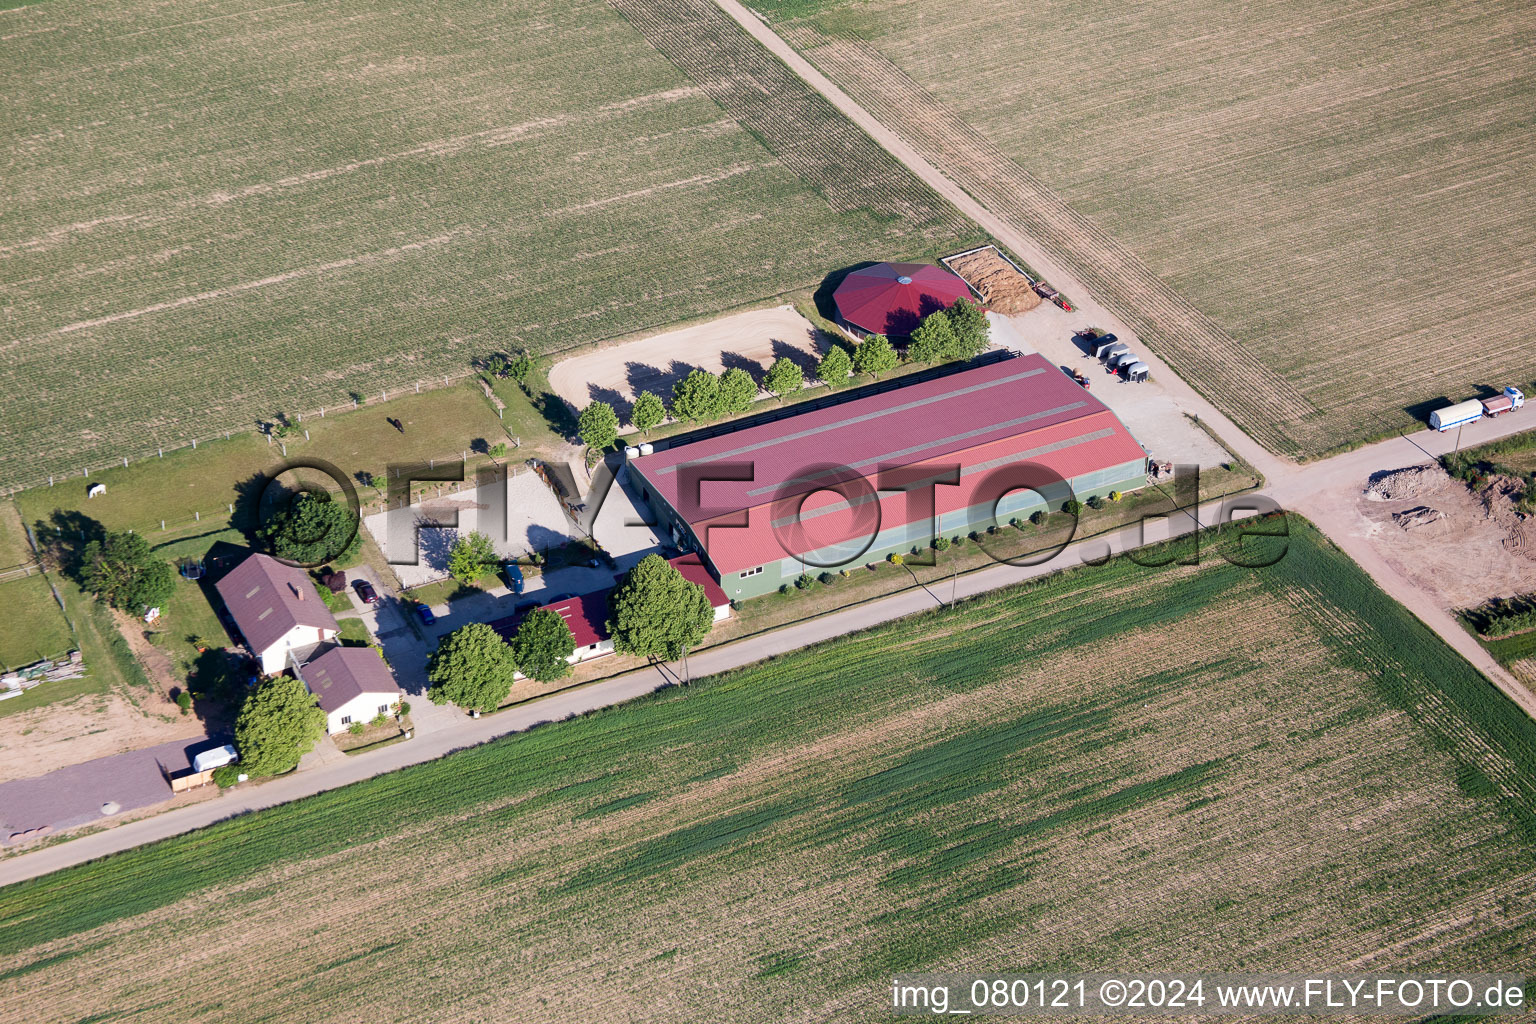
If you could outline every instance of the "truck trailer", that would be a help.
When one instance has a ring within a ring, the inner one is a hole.
[[[1488,399],[1463,401],[1430,413],[1429,422],[1432,428],[1441,432],[1477,421],[1486,416],[1491,418],[1522,407],[1526,396],[1517,388],[1507,385],[1501,394]]]

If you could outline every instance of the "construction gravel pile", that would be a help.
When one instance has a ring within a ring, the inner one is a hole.
[[[1382,474],[1373,477],[1363,493],[1367,499],[1377,501],[1391,501],[1420,497],[1445,481],[1447,475],[1437,466],[1418,466]]]

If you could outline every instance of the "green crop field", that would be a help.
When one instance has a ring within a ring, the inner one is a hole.
[[[626,0],[622,14],[597,0],[422,4],[377,0],[255,6],[223,0],[130,4],[75,0],[0,11],[0,146],[6,153],[7,199],[0,216],[0,486],[29,483],[251,425],[278,412],[309,412],[466,369],[471,359],[502,348],[555,352],[708,314],[817,284],[827,272],[871,256],[936,254],[976,240],[977,230],[798,82],[717,11],[689,13],[687,72],[652,45],[662,0]]]
[[[1371,436],[1422,425],[1429,408],[1532,379],[1536,346],[1536,212],[1528,184],[1536,176],[1535,77],[1530,74],[1529,41],[1536,22],[1529,3],[1507,0],[1449,8],[1429,0],[1388,4],[1187,2],[951,0],[766,0],[754,4],[809,59],[981,200],[1039,241],[1190,381],[1271,450],[1308,458]]]
[[[0,890],[0,1004],[14,1020],[413,1020],[840,1020],[879,1017],[892,972],[913,969],[1305,969],[1344,963],[1359,971],[1520,968],[1536,938],[1536,726],[1308,527],[1295,522],[1288,555],[1271,569],[1241,570],[1209,557],[1201,566],[1148,570],[1119,559],[886,627],[20,885]]]

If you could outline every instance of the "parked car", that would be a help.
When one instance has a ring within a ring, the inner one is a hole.
[[[510,588],[514,594],[522,594],[524,587],[524,578],[519,565],[515,562],[505,562],[504,571],[508,580]]]
[[[418,603],[416,607],[417,612],[422,622],[427,625],[433,625],[436,621],[436,617],[431,608],[424,603]]]
[[[354,582],[354,587],[358,597],[366,604],[371,604],[378,601],[378,595],[375,589],[369,581],[361,579]]]

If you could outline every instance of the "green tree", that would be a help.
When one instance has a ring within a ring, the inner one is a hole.
[[[506,356],[500,353],[494,353],[484,360],[484,368],[492,377],[497,378],[505,376],[509,365]]]
[[[107,535],[103,540],[89,542],[81,553],[80,580],[84,586],[114,607],[137,614],[147,608],[162,605],[174,591],[176,574],[171,565],[154,554],[146,540],[138,534],[126,531]]]
[[[512,685],[516,666],[511,649],[491,626],[485,623],[471,623],[456,630],[441,640],[428,662],[429,700],[438,705],[451,703],[467,710],[492,711],[505,700]]]
[[[177,694],[176,702],[180,710],[181,715],[185,716],[188,715],[192,707],[193,701],[190,693],[184,690]]]
[[[799,365],[787,357],[779,357],[771,366],[764,380],[764,387],[781,399],[802,389],[804,382],[803,371]]]
[[[819,362],[816,376],[830,387],[836,388],[846,384],[852,370],[852,361],[846,349],[839,345],[834,345]]]
[[[691,422],[707,421],[720,415],[722,408],[719,377],[701,369],[695,369],[674,385],[672,408],[673,415],[679,419]]]
[[[750,409],[758,394],[758,387],[756,382],[748,372],[740,368],[730,368],[721,376],[719,388],[721,411],[726,414],[736,414],[743,413]]]
[[[491,538],[483,533],[476,531],[458,536],[450,550],[448,560],[448,571],[455,580],[467,585],[471,584],[487,571],[497,564],[497,558]]]
[[[533,361],[526,351],[521,351],[506,362],[504,374],[525,389],[533,367]]]
[[[652,392],[642,391],[634,400],[631,417],[633,425],[644,433],[663,423],[666,416],[666,409],[663,400]]]
[[[897,353],[887,337],[883,334],[876,334],[865,339],[855,348],[852,359],[854,369],[860,373],[867,373],[875,377],[894,368],[898,362]]]
[[[944,311],[936,311],[923,319],[912,335],[908,351],[909,357],[916,362],[931,363],[948,360],[958,348],[958,341],[949,317]]]
[[[578,425],[578,434],[589,449],[600,452],[607,450],[616,442],[620,424],[616,412],[609,403],[602,401],[593,401],[580,414]]]
[[[242,770],[239,764],[227,764],[214,769],[212,779],[221,789],[228,788],[237,784]]]
[[[955,346],[948,358],[955,359],[970,358],[986,350],[989,344],[989,322],[983,309],[966,298],[959,298],[946,312],[955,336]]]
[[[309,566],[318,565],[328,561],[346,563],[355,557],[361,546],[359,519],[347,504],[335,501],[327,492],[303,491],[294,496],[270,518],[266,526],[258,531],[258,535],[278,558]]]
[[[695,645],[708,633],[713,621],[713,610],[702,586],[689,582],[661,556],[652,554],[647,556],[630,571],[611,598],[612,617],[609,624],[617,652],[675,659]]]
[[[569,672],[570,666],[566,659],[574,653],[575,643],[570,628],[562,616],[550,609],[535,609],[524,619],[510,645],[516,668],[528,677],[541,682],[560,678]]]
[[[254,776],[277,775],[291,770],[325,733],[326,716],[301,680],[285,675],[264,681],[243,703],[235,724],[235,742],[245,773]]]

